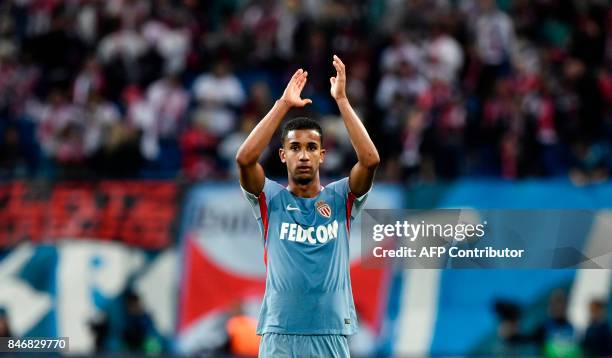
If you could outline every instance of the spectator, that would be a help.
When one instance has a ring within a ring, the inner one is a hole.
[[[154,105],[144,97],[140,88],[136,86],[131,86],[126,88],[123,94],[124,101],[127,106],[127,120],[133,128],[137,128],[141,131],[140,150],[143,157],[151,162],[159,156],[159,146],[156,116],[154,109]]]
[[[9,126],[0,132],[2,136],[0,139],[0,177],[11,177],[16,173],[22,161],[22,157],[17,129],[13,126]]]
[[[607,317],[606,301],[597,299],[593,299],[589,305],[590,321],[585,333],[582,343],[582,347],[586,355],[590,357],[603,357],[612,356],[612,332]]]
[[[207,126],[210,121],[206,118],[199,117],[194,115],[190,123],[182,133],[180,140],[180,144],[182,155],[182,170],[184,175],[191,180],[195,180],[214,177],[218,171],[216,158],[217,146],[219,142],[218,138],[209,130]],[[228,147],[225,143],[221,148]],[[231,134],[228,138],[232,138]]]
[[[144,160],[141,154],[140,144],[142,135],[133,128],[121,122],[117,122],[105,128],[104,134],[102,138],[103,141],[100,150],[97,151],[91,159],[92,167],[97,177],[124,178],[133,178],[137,176]]]
[[[89,323],[89,327],[93,334],[95,342],[95,351],[97,354],[104,353],[107,348],[107,342],[109,335],[110,325],[107,314],[102,314],[97,317],[93,318]]]
[[[475,39],[478,57],[482,65],[482,72],[480,76],[479,94],[485,97],[492,87],[496,77],[510,74],[510,67],[514,58],[516,45],[513,20],[506,14],[497,8],[495,0],[480,0],[480,11],[473,28]]]
[[[146,100],[154,111],[155,117],[153,125],[156,133],[160,138],[165,139],[176,138],[182,120],[186,113],[189,102],[189,96],[186,90],[183,88],[177,75],[171,74],[155,82],[147,89]]]
[[[161,345],[157,337],[157,334],[152,319],[145,309],[139,296],[134,291],[128,291],[125,295],[125,313],[124,326],[122,336],[126,350],[133,353],[158,353],[161,349]]]
[[[238,178],[238,172],[236,166],[232,165],[235,159],[236,154],[240,146],[251,132],[257,123],[257,117],[248,113],[242,120],[239,131],[232,133],[222,140],[218,147],[219,155],[223,162],[224,167],[231,171],[231,175],[236,178]],[[263,158],[267,156],[266,154]]]
[[[47,101],[40,103],[35,102],[31,104],[29,112],[38,126],[38,136],[42,148],[47,158],[65,168],[83,163],[85,158],[85,147],[83,139],[84,128],[83,123],[78,120],[78,109],[69,101],[65,91],[61,89],[53,89],[47,98]]]
[[[458,79],[459,71],[463,64],[463,53],[459,44],[450,34],[448,29],[449,25],[441,18],[433,28],[430,38],[425,47],[425,51],[427,58],[427,75],[430,79],[434,79],[448,83],[452,85],[456,83]]]
[[[341,118],[337,116],[326,116],[321,119],[320,124],[325,134],[323,138],[323,147],[327,149],[324,163],[322,165],[325,171],[326,176],[332,177],[338,175],[342,175],[344,172],[344,164],[348,158],[353,155],[353,152],[350,140],[348,134]]]
[[[522,315],[521,308],[515,303],[511,301],[501,300],[495,301],[494,309],[498,319],[497,334],[498,341],[494,354],[502,356],[524,356],[537,354],[532,349],[529,338],[521,333],[521,321]]]
[[[360,118],[368,118],[370,114],[369,109],[370,106],[368,86],[369,76],[369,64],[367,59],[361,59],[352,64],[351,65],[351,81],[347,83],[347,94],[351,99],[352,106]]]
[[[226,328],[229,341],[229,353],[238,357],[257,357],[259,350],[260,337],[256,333],[257,320],[245,314],[240,304],[237,304],[230,313],[231,316],[226,324]]]
[[[29,55],[21,55],[17,59],[15,54],[3,53],[0,52],[0,117],[9,116],[14,118],[18,118],[22,116],[24,111],[26,102],[33,96],[34,90],[40,78],[40,70],[33,62]]]
[[[91,91],[87,101],[80,111],[81,116],[80,120],[84,126],[84,132],[83,136],[85,153],[89,158],[100,149],[103,143],[108,141],[107,137],[110,132],[110,128],[121,120],[120,114],[115,105],[108,101],[104,100],[100,93],[96,91]]]
[[[163,67],[163,72],[167,74],[177,74],[182,72],[185,68],[188,54],[190,49],[191,35],[188,29],[183,26],[187,16],[182,12],[175,12],[165,23],[155,18],[151,19],[144,24],[142,31],[144,38],[148,41],[149,45],[155,48],[158,53],[162,56],[164,62]]]
[[[95,56],[90,56],[86,61],[83,67],[76,77],[73,88],[73,102],[76,104],[85,104],[87,101],[91,92],[103,93],[105,84],[105,77]]]
[[[122,27],[134,29],[145,20],[150,13],[150,3],[145,0],[112,0],[105,3],[105,13],[115,18],[120,18]]]
[[[221,61],[214,65],[212,73],[205,73],[199,76],[195,81],[193,87],[194,98],[199,102],[199,110],[206,114],[206,116],[210,122],[209,127],[212,132],[219,137],[227,135],[235,126],[236,117],[235,110],[245,102],[245,94],[242,86],[235,75],[231,73],[227,62]]]
[[[395,72],[401,63],[404,62],[410,64],[414,67],[421,67],[424,60],[423,58],[425,55],[422,50],[411,38],[409,34],[403,31],[398,31],[392,35],[390,46],[384,49],[381,58],[381,68],[386,73]]]
[[[270,88],[264,81],[260,81],[255,83],[251,86],[249,96],[247,100],[242,109],[242,112],[246,115],[251,115],[257,118],[263,118],[273,104],[273,102],[270,93]]]
[[[256,2],[251,2],[246,7],[243,13],[242,20],[244,29],[249,36],[254,46],[250,56],[257,61],[264,62],[271,59],[275,53],[275,43],[277,36],[277,30],[280,21],[279,17],[280,13],[279,2],[273,1],[258,1]]]
[[[425,114],[423,110],[414,109],[408,113],[403,134],[402,146],[402,150],[400,158],[401,165],[404,171],[402,177],[409,178],[418,173],[419,171],[422,158],[421,147],[423,140],[424,132],[426,128],[426,124]]]
[[[421,73],[412,65],[406,61],[400,61],[394,71],[385,75],[381,81],[376,96],[377,104],[382,108],[388,107],[395,98],[410,104],[414,104],[420,96],[424,94],[429,88],[429,83]]]
[[[2,307],[0,307],[0,337],[13,337],[12,332],[10,328],[10,324],[8,314],[6,309]]]
[[[97,49],[97,55],[104,67],[104,71],[107,75],[108,92],[112,94],[119,94],[123,88],[129,84],[146,85],[154,79],[158,78],[161,71],[161,60],[159,56],[139,31],[139,29],[129,25],[133,20],[123,20],[126,22],[121,26],[117,26],[116,30],[106,35],[100,42]],[[126,15],[128,19],[132,19],[130,15]]]
[[[591,143],[583,138],[575,141],[572,146],[571,149],[570,179],[578,186],[601,182],[608,178],[608,172],[606,158],[609,158],[609,154],[606,148],[600,144],[595,143]]]
[[[495,90],[492,96],[485,102],[483,110],[483,119],[481,139],[489,148],[489,153],[499,153],[498,158],[489,158],[490,162],[484,162],[483,164],[493,168],[500,168],[499,173],[504,177],[510,179],[518,177],[519,162],[519,158],[522,145],[520,141],[521,135],[524,128],[523,122],[515,96],[513,84],[510,79],[501,79],[495,83]]]
[[[577,336],[574,328],[567,318],[567,302],[566,295],[563,291],[558,289],[552,292],[549,297],[548,308],[548,318],[537,327],[534,333],[533,337],[545,357],[557,357],[561,356],[568,357],[578,357],[580,353]]]

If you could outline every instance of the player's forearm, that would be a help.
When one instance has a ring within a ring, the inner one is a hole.
[[[336,101],[350,138],[352,144],[357,156],[359,162],[366,167],[372,168],[378,166],[380,159],[378,152],[365,127],[353,109],[346,97],[345,97]]]
[[[239,149],[236,156],[236,161],[239,165],[246,166],[256,163],[260,156],[267,146],[272,138],[274,133],[287,113],[290,108],[286,101],[281,99],[276,101],[273,107],[251,132]]]

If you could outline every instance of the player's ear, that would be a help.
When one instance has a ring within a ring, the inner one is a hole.
[[[286,163],[285,152],[283,148],[281,148],[283,147],[279,148],[279,156],[282,163]]]
[[[320,158],[319,162],[322,163],[324,162],[326,151],[324,148],[321,148],[320,153]]]

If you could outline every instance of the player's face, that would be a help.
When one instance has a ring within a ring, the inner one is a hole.
[[[287,165],[288,173],[296,183],[303,185],[308,184],[315,178],[318,173],[320,164],[323,163],[325,151],[321,146],[321,137],[316,130],[306,129],[289,131],[282,147],[279,151],[281,161]]]

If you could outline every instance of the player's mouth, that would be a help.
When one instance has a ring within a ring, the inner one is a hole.
[[[295,169],[297,169],[297,172],[308,172],[312,169],[311,168],[310,166],[299,166]]]

